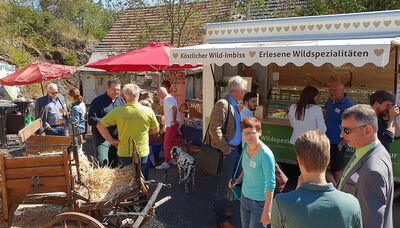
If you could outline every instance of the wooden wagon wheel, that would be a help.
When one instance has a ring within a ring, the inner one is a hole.
[[[67,212],[59,214],[58,214],[54,220],[53,220],[45,226],[46,228],[63,227],[63,228],[70,227],[75,227],[79,228],[83,227],[94,228],[105,228],[105,226],[99,222],[99,221],[88,215],[82,213],[76,212]]]

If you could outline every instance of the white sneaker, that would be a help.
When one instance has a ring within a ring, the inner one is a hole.
[[[174,159],[170,159],[169,164],[172,165],[176,166],[177,165],[177,161]]]
[[[170,164],[169,166],[168,162],[163,162],[162,164],[156,167],[156,169],[161,170],[162,169],[166,169],[170,168]]]

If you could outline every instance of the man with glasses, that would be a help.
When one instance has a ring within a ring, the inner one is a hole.
[[[358,199],[361,209],[363,225],[364,228],[377,228],[375,227],[389,228],[393,227],[392,213],[393,199],[394,183],[391,159],[386,149],[378,139],[377,133],[378,131],[378,120],[375,111],[368,105],[355,105],[344,112],[342,116],[342,125],[341,135],[350,147],[355,148],[355,152],[345,168],[338,185],[338,189],[353,195]]]
[[[100,133],[96,127],[100,120],[107,114],[112,110],[117,107],[124,105],[125,103],[124,99],[120,96],[121,84],[120,80],[116,78],[112,78],[107,81],[107,88],[105,93],[95,98],[90,105],[88,116],[88,122],[92,127],[92,132],[94,137],[94,141],[96,152],[96,154],[100,167],[109,166],[114,167],[118,166],[118,161],[117,148],[105,139]],[[113,138],[118,139],[118,134],[116,126],[108,126],[107,128]]]
[[[46,135],[52,135],[67,136],[68,132],[64,124],[65,124],[63,116],[64,112],[66,112],[67,108],[66,104],[65,99],[61,94],[58,94],[58,88],[56,84],[50,83],[47,87],[47,95],[42,97],[38,98],[35,104],[35,108],[36,118],[41,118],[42,120],[44,131]]]
[[[353,195],[336,190],[332,183],[327,183],[325,176],[326,169],[330,159],[330,143],[328,138],[322,131],[314,130],[305,132],[298,137],[294,145],[297,160],[301,173],[301,184],[296,190],[289,192],[276,195],[272,207],[272,227],[276,228],[287,227],[307,228],[312,227],[323,227],[325,228],[334,227],[362,228],[361,212],[359,203]]]
[[[400,115],[399,108],[395,104],[395,99],[394,95],[393,95],[388,92],[383,90],[379,90],[374,93],[370,96],[370,105],[374,110],[378,118],[378,138],[385,147],[388,152],[390,149],[390,145],[393,141],[395,137],[400,137],[400,130],[398,125],[396,122],[396,118]]]

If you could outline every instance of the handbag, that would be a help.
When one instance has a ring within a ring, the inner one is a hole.
[[[275,162],[275,178],[276,182],[275,193],[279,193],[282,192],[288,180],[287,176],[284,173],[281,169],[277,162]]]
[[[209,131],[210,124],[208,124],[207,131],[198,155],[196,158],[196,164],[197,162],[199,168],[207,175],[216,176],[220,171],[220,165],[222,160],[223,154],[220,150],[213,147],[210,144],[206,143],[206,139],[207,140],[209,136],[210,138]],[[228,121],[230,104],[229,99],[228,101],[228,109],[222,132],[224,136],[226,133]]]
[[[228,188],[227,194],[227,198],[230,202],[231,201],[239,200],[241,196],[241,186],[238,186],[236,185],[231,188]],[[242,157],[243,155],[243,151],[240,157],[239,162],[237,164],[233,177],[236,177],[237,172],[239,167],[241,164]],[[231,182],[234,180],[232,179],[229,181]]]

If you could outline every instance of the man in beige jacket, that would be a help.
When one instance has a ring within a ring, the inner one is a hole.
[[[240,122],[241,122],[240,113],[237,106],[237,102],[243,99],[244,95],[246,92],[247,81],[239,76],[233,76],[228,83],[228,90],[229,94],[225,97],[216,102],[210,117],[210,122],[209,133],[211,137],[211,146],[220,150],[223,155],[223,158],[220,165],[220,169],[215,197],[215,208],[217,224],[218,227],[233,227],[233,225],[227,221],[227,217],[225,208],[226,202],[225,196],[227,191],[227,184],[232,176],[235,163],[239,157],[240,152],[236,148],[241,145],[242,133],[241,135]]]

